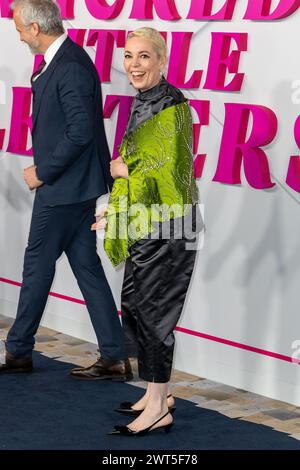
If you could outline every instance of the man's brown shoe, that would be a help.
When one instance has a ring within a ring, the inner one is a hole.
[[[5,361],[6,360],[5,364],[0,364],[0,373],[21,373],[32,372],[33,366],[32,359],[27,357],[28,358],[14,358],[11,354],[7,352]]]
[[[75,368],[70,371],[70,375],[74,378],[85,380],[97,380],[110,379],[114,381],[123,381],[121,382],[129,381],[133,379],[132,369],[130,364],[129,359],[121,360],[117,361],[108,359],[100,358],[97,362],[90,366],[86,368]]]

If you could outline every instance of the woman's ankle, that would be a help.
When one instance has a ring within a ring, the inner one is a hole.
[[[149,398],[149,392],[148,394],[146,390],[146,392],[137,402],[132,405],[132,409],[139,410],[144,409],[146,405]]]
[[[168,406],[169,408],[174,406],[175,402],[175,400],[173,396],[173,394],[172,396],[169,392],[168,395],[167,400]]]
[[[146,410],[152,415],[161,415],[167,413],[169,409],[169,406],[166,397],[165,397],[161,399],[154,399],[151,397],[147,402],[145,409]]]

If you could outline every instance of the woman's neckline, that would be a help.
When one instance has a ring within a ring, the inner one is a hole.
[[[136,94],[136,98],[143,100],[145,100],[153,98],[160,95],[164,90],[162,90],[162,86],[167,84],[167,82],[164,76],[162,76],[161,80],[157,84],[152,87],[148,89],[143,91],[139,91],[137,95]]]

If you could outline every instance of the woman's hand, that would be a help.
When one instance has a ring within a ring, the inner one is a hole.
[[[115,179],[119,177],[123,178],[128,179],[128,168],[123,159],[121,158],[123,157],[119,157],[116,159],[111,161],[110,164],[110,171],[112,178],[114,178]]]
[[[106,208],[104,209],[103,209],[99,212],[95,214],[96,220],[96,222],[91,226],[91,230],[94,231],[103,229],[106,227],[107,223],[106,214],[107,216],[107,208]]]

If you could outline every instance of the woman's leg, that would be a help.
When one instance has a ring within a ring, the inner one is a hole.
[[[132,268],[132,262],[131,258],[128,258],[125,265],[124,278],[122,287],[121,300],[122,322],[124,335],[125,349],[128,357],[137,357],[137,324],[135,300],[134,283]],[[150,395],[150,384],[148,384],[145,394],[132,406],[132,409],[137,410],[144,410]],[[174,407],[175,401],[168,388],[167,395],[168,395],[167,402],[169,408]]]
[[[148,383],[147,390],[149,390],[149,394],[144,411],[132,422],[128,426],[131,430],[135,431],[139,431],[149,427],[159,419],[159,418],[164,416],[164,418],[151,428],[153,429],[167,425],[173,422],[173,418],[171,414],[172,413],[168,413],[169,409],[167,401],[168,383],[158,383],[152,382]]]
[[[168,411],[167,394],[173,359],[174,339],[173,331],[178,321],[183,308],[184,302],[194,267],[196,252],[192,250],[186,250],[186,240],[182,239],[172,239],[168,240],[144,240],[137,243],[132,251],[133,274],[136,291],[135,295],[137,315],[138,355],[140,377],[149,383],[144,399],[145,409],[138,418],[129,425],[130,429],[137,431],[149,426]],[[172,417],[169,413],[157,426],[162,426],[172,421]]]
[[[135,297],[137,316],[138,355],[139,371],[140,377],[147,382],[165,383],[169,382],[172,367],[174,344],[174,330],[182,312],[195,261],[196,250],[185,250],[186,239],[172,239],[168,240],[146,240],[137,243],[132,251],[132,259],[135,288]]]
[[[151,385],[153,384],[150,382],[151,383],[147,383],[147,386],[145,394],[135,403],[133,404],[131,408],[135,410],[144,410],[150,397]],[[172,395],[169,386],[167,388],[167,405],[169,409],[173,407],[175,405],[175,401],[173,396]]]
[[[124,276],[121,295],[121,301],[122,321],[124,341],[125,351],[127,357],[137,357],[137,323],[136,314],[135,297],[134,282],[132,270],[132,262],[131,258],[126,259],[125,267]]]

